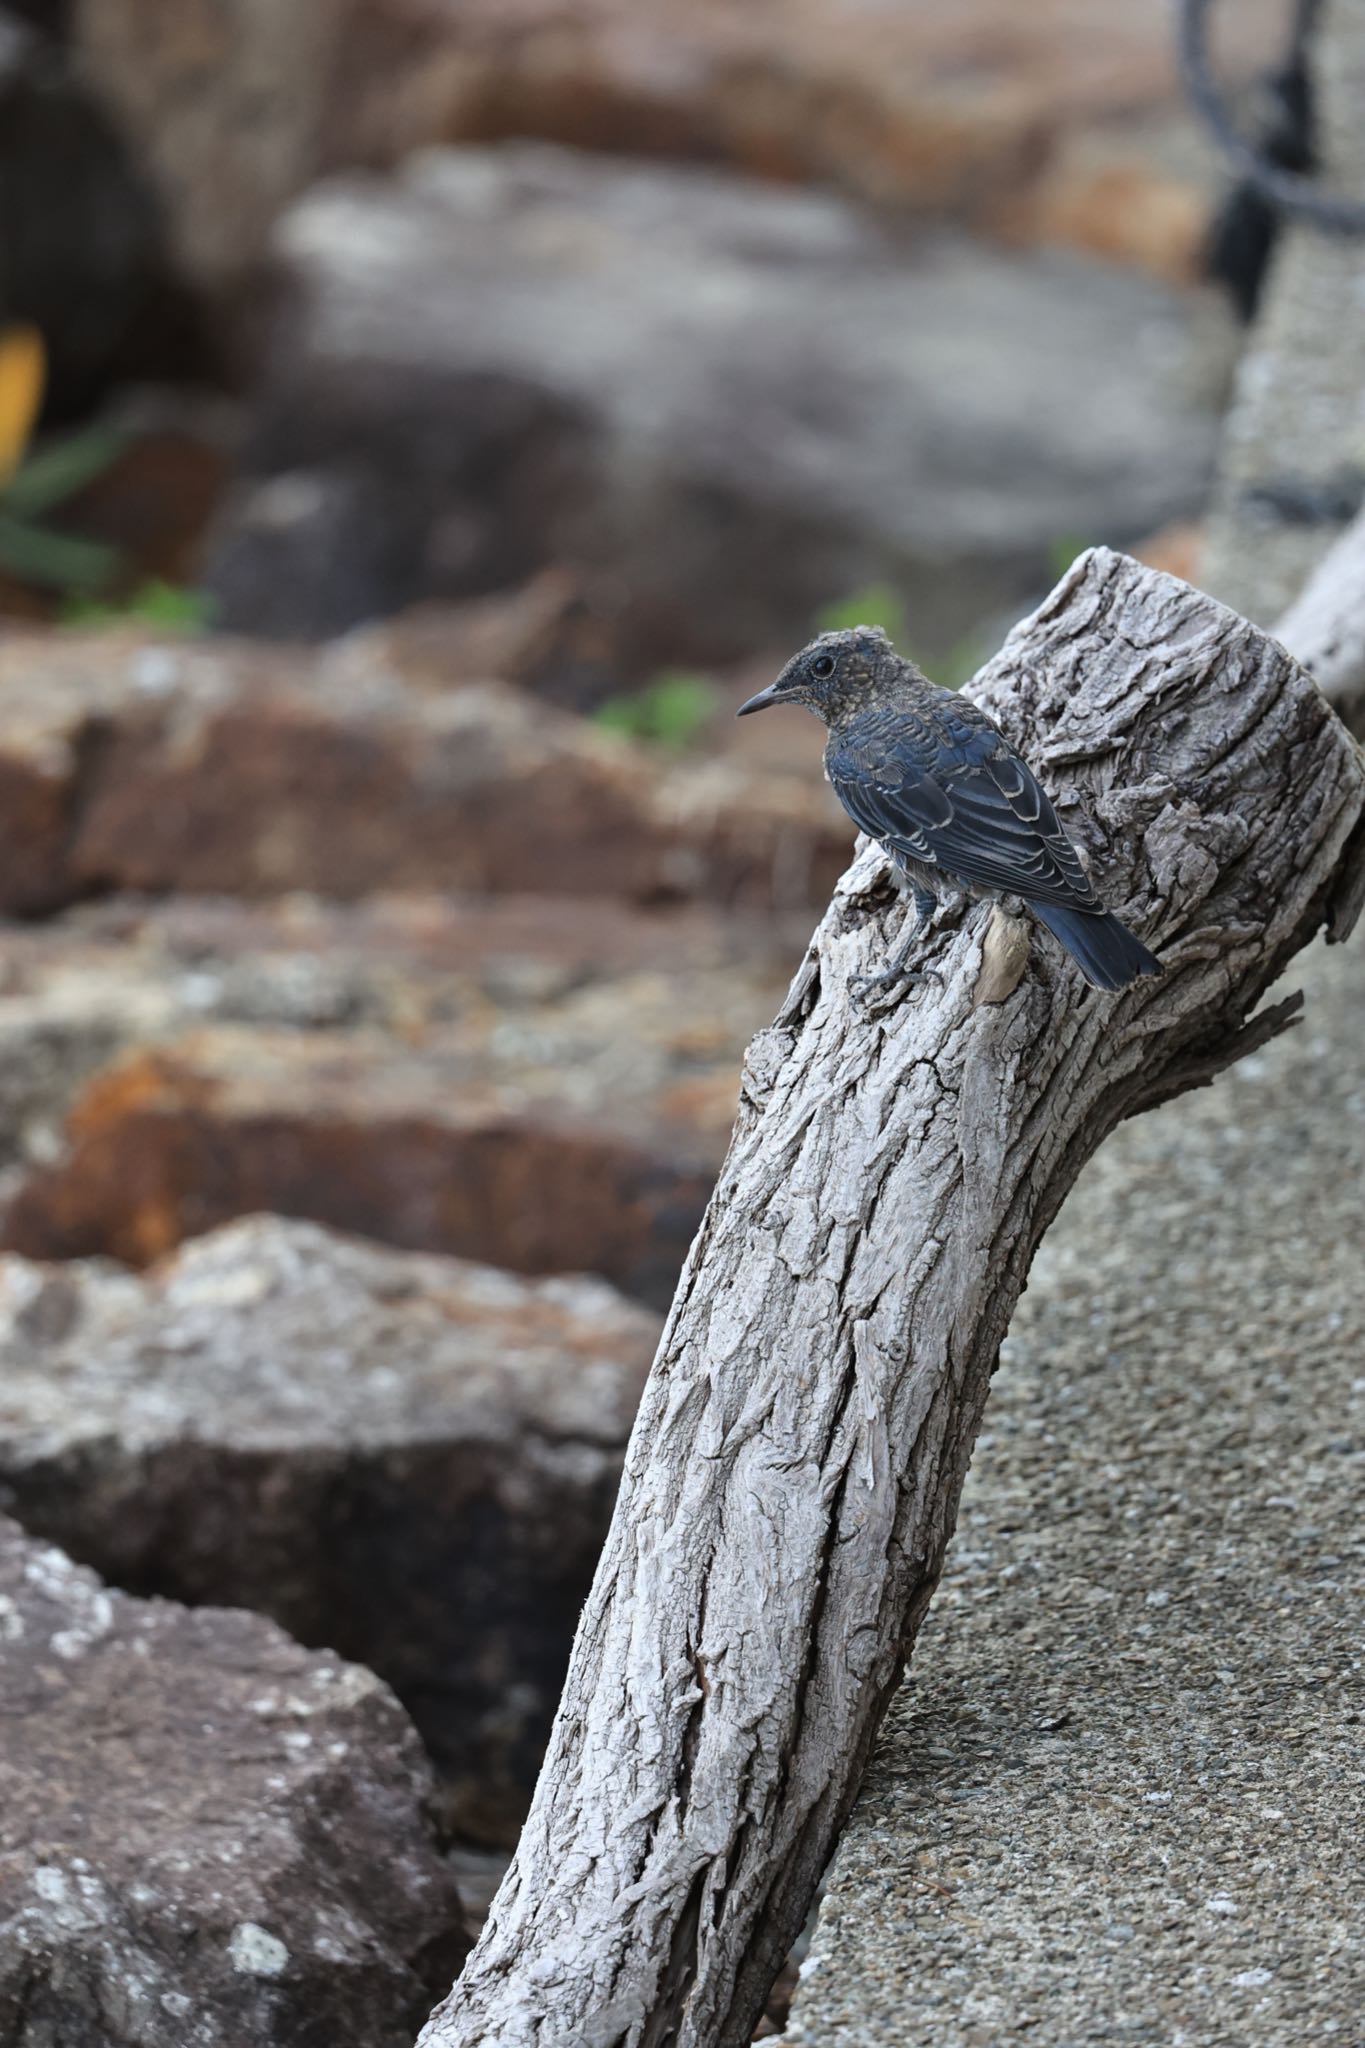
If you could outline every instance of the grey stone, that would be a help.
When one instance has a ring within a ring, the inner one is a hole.
[[[210,578],[234,625],[315,634],[424,595],[455,596],[515,579],[546,559],[612,567],[630,594],[639,660],[722,657],[804,629],[817,606],[885,575],[904,587],[922,639],[942,641],[1047,577],[1049,547],[1066,536],[1120,541],[1195,510],[1204,494],[1216,431],[1211,411],[1181,395],[1178,365],[1192,302],[1149,280],[1060,252],[1015,256],[948,234],[910,244],[843,201],[693,169],[591,159],[545,146],[428,153],[389,181],[350,178],[319,187],[286,214],[275,237],[285,308],[241,487],[218,540]],[[344,536],[335,583],[319,582],[312,524]]]
[[[28,1528],[57,1541],[125,1588],[267,1612],[305,1642],[327,1645],[374,1667],[399,1691],[433,1748],[459,1832],[501,1839],[514,1832],[538,1765],[573,1631],[614,1499],[622,1452],[658,1332],[657,1318],[587,1278],[533,1282],[457,1260],[404,1255],[336,1237],[313,1225],[257,1217],[199,1239],[143,1279],[96,1263],[50,1266],[0,1259],[0,1501]]]
[[[1087,2048],[1103,2040],[1271,2048],[1358,2038],[1365,1986],[1358,1899],[1365,1804],[1357,1630],[1365,1572],[1360,1515],[1365,1292],[1360,1257],[1365,1140],[1365,949],[1305,954],[1288,983],[1307,989],[1305,1022],[1202,1092],[1122,1127],[1086,1170],[1040,1252],[993,1389],[945,1578],[839,1852],[786,2039],[823,2048]]]
[[[256,1616],[131,1599],[0,1518],[0,2042],[7,2048],[295,2048],[406,2048],[434,1992],[457,1966],[466,1943],[455,1886],[439,1855],[426,1812],[431,1777],[416,1737],[393,1696],[370,1672],[300,1648]]]

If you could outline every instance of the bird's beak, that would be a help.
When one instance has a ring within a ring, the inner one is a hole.
[[[778,701],[778,682],[776,681],[749,699],[739,707],[736,716],[741,717],[764,709]]]

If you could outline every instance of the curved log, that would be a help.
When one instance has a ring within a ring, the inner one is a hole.
[[[421,2036],[427,2048],[733,2048],[749,2038],[776,1970],[802,1922],[938,1577],[999,1346],[1037,1245],[1083,1162],[1120,1119],[1201,1081],[1288,1022],[1294,1002],[1251,1016],[1261,993],[1324,920],[1339,923],[1360,858],[1365,779],[1359,753],[1312,680],[1266,635],[1187,586],[1102,549],[1085,555],[971,688],[1042,771],[1115,910],[1165,957],[1166,975],[1102,997],[1040,936],[1011,992],[982,955],[990,908],[940,911],[928,956],[944,977],[877,1017],[848,998],[849,977],[881,958],[897,922],[879,849],[864,849],[839,887],[776,1022],[750,1045],[733,1145],[683,1276],[633,1435],[616,1513],[581,1625],[551,1745],[521,1844],[463,1977]]]
[[[1360,512],[1322,559],[1299,596],[1276,623],[1273,633],[1309,671],[1343,719],[1358,734],[1365,732],[1365,514]]]

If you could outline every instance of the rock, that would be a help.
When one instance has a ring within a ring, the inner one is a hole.
[[[94,1574],[0,1519],[0,1716],[0,2042],[11,2048],[300,2048],[324,2038],[338,2048],[403,2048],[467,1947],[455,1887],[437,1852],[427,1815],[431,1774],[407,1719],[378,1678],[327,1653],[306,1653],[268,1622],[243,1613],[184,1609],[106,1590]]]
[[[1356,1919],[1362,1806],[1357,1631],[1365,1567],[1360,1513],[1365,1304],[1357,1250],[1365,1136],[1361,1035],[1365,956],[1358,943],[1300,955],[1289,983],[1306,991],[1303,1025],[1198,1092],[1124,1125],[1105,1141],[1044,1241],[1001,1359],[941,1587],[838,1852],[785,2039],[830,2048],[1182,2040],[1191,2048],[1281,2048],[1358,2033],[1365,1972],[1347,1932]]]
[[[126,0],[76,0],[71,36],[80,68],[142,159],[165,205],[178,258],[203,286],[220,286],[238,278],[259,251],[279,207],[333,159],[326,138],[328,110],[334,101],[338,67],[355,53],[351,37],[358,10],[349,0],[307,0],[283,14],[262,0],[230,0],[226,6],[192,0],[173,16]],[[367,160],[359,136],[344,154],[344,161]],[[374,77],[368,63],[356,62],[357,81]]]
[[[39,1257],[110,1254],[142,1264],[216,1223],[258,1208],[303,1215],[408,1248],[454,1252],[527,1271],[597,1270],[644,1299],[666,1304],[729,1135],[744,1043],[772,1014],[804,940],[752,920],[698,912],[653,920],[602,902],[565,915],[561,903],[525,900],[480,905],[397,902],[360,907],[108,906],[78,922],[9,938],[8,991],[0,994],[0,1161],[10,1161],[7,1243]]]
[[[1151,243],[1151,212],[1140,179],[1197,205],[1214,180],[1208,159],[1187,166],[1156,122],[1181,110],[1166,18],[1158,9],[1109,10],[1090,0],[1049,0],[1022,13],[1004,0],[970,0],[953,8],[863,0],[772,0],[760,10],[739,10],[725,0],[695,0],[685,11],[665,0],[465,0],[454,10],[399,0],[296,0],[286,20],[261,0],[193,0],[169,27],[155,0],[83,0],[76,35],[88,73],[141,147],[170,209],[182,255],[199,277],[222,284],[261,253],[270,222],[287,201],[329,169],[391,163],[413,148],[435,142],[533,135],[593,150],[694,157],[777,178],[824,180],[883,205],[992,224],[1064,162],[1075,185],[1087,170],[1096,193],[1082,212],[1098,218],[1109,156],[1130,171],[1105,234],[1112,245],[1134,210],[1145,223],[1124,253],[1166,268],[1189,250],[1181,214]],[[1242,0],[1231,69],[1243,76],[1274,47],[1282,15],[1268,0]]]
[[[849,854],[849,830],[816,780],[765,777],[736,764],[676,765],[520,693],[487,680],[439,690],[409,685],[368,646],[339,645],[317,656],[224,641],[174,642],[133,630],[105,635],[13,633],[0,647],[5,719],[0,744],[0,909],[28,914],[117,888],[268,896],[301,888],[344,899],[390,889],[495,890],[675,901],[692,897],[779,907],[823,899]]]
[[[69,897],[72,887],[66,860],[66,800],[75,772],[75,751],[57,734],[50,754],[40,737],[36,746],[10,726],[7,712],[5,731],[0,736],[0,905],[6,913],[26,915],[50,909]]]
[[[1131,551],[1137,560],[1148,566],[1197,586],[1201,583],[1202,562],[1206,536],[1202,522],[1193,521],[1175,523],[1136,542]]]
[[[622,1452],[658,1334],[658,1318],[584,1277],[534,1282],[456,1260],[414,1257],[338,1238],[313,1225],[266,1217],[242,1221],[192,1244],[142,1278],[87,1264],[56,1267],[0,1259],[0,1339],[6,1362],[0,1418],[0,1490],[12,1514],[127,1588],[266,1612],[304,1642],[329,1645],[377,1670],[403,1698],[433,1752],[458,1833],[513,1840],[543,1751],[574,1628],[614,1502]]]
[[[476,0],[462,11],[462,66],[439,134],[452,140],[534,135],[590,148],[700,157],[760,174],[828,183],[883,207],[965,219],[989,230],[1058,165],[1089,162],[1102,180],[1106,150],[1143,168],[1157,189],[1178,179],[1197,197],[1210,189],[1212,165],[1175,146],[1166,130],[1183,112],[1165,20],[1147,10],[1102,11],[1085,0],[1049,0],[1023,14],[998,0],[975,0],[947,9],[919,0],[889,8],[875,0],[779,0],[758,15],[706,0],[681,13],[663,0],[641,7],[605,0],[586,6],[535,0],[510,11],[496,0]],[[1239,10],[1238,37],[1224,58],[1230,75],[1244,77],[1276,47],[1282,20],[1264,0]]]
[[[583,713],[628,690],[639,680],[642,653],[630,643],[629,594],[609,577],[587,578],[553,566],[512,590],[457,604],[428,604],[411,607],[358,641],[362,649],[372,640],[377,655],[408,681],[432,688],[447,688],[455,681],[481,677],[496,678]]]
[[[985,219],[991,228],[1015,245],[1066,246],[1138,268],[1177,284],[1194,282],[1202,275],[1218,171],[1183,133],[1183,109],[1163,122],[1125,123],[1090,130],[1066,122],[1042,168],[992,199]]]
[[[598,1074],[580,1079],[574,1102],[558,1103],[563,1069],[543,1066],[538,1100],[481,1075],[457,1050],[395,1055],[392,1043],[377,1034],[347,1036],[212,1027],[132,1055],[94,1077],[70,1112],[66,1153],[30,1174],[9,1203],[3,1243],[40,1258],[109,1255],[139,1265],[227,1218],[262,1209],[308,1217],[400,1247],[454,1252],[528,1272],[598,1271],[638,1298],[665,1306],[704,1209],[733,1113],[736,1076],[729,1068],[720,1087],[684,1091],[685,1113],[645,1121],[644,1105],[612,1087],[614,1058],[627,1049],[619,1041],[597,1047]],[[712,1110],[709,1146],[692,1114],[698,1099]]]
[[[805,634],[818,606],[884,580],[904,589],[918,641],[941,644],[1047,575],[1048,550],[1063,534],[1117,541],[1193,511],[1204,495],[1216,428],[1212,411],[1182,399],[1170,364],[1190,321],[1188,305],[1154,283],[1059,253],[1022,260],[946,234],[911,246],[843,202],[694,170],[591,160],[525,145],[429,154],[392,181],[343,180],[316,190],[283,219],[276,242],[284,305],[237,496],[230,497],[208,577],[232,626],[314,636],[426,597],[455,598],[519,580],[540,563],[567,562],[577,573],[612,573],[630,594],[631,641],[658,662],[720,661]],[[317,536],[343,497],[349,509],[334,574]]]

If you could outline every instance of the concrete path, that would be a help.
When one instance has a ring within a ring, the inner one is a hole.
[[[1306,1020],[1210,1088],[1121,1128],[1087,1170],[1039,1256],[994,1388],[944,1582],[841,1849],[785,2039],[817,2048],[1137,2048],[1285,2048],[1365,2042],[1365,1680],[1360,1666],[1365,1559],[1362,1422],[1365,1409],[1365,944],[1315,949],[1285,985],[1306,989]]]

